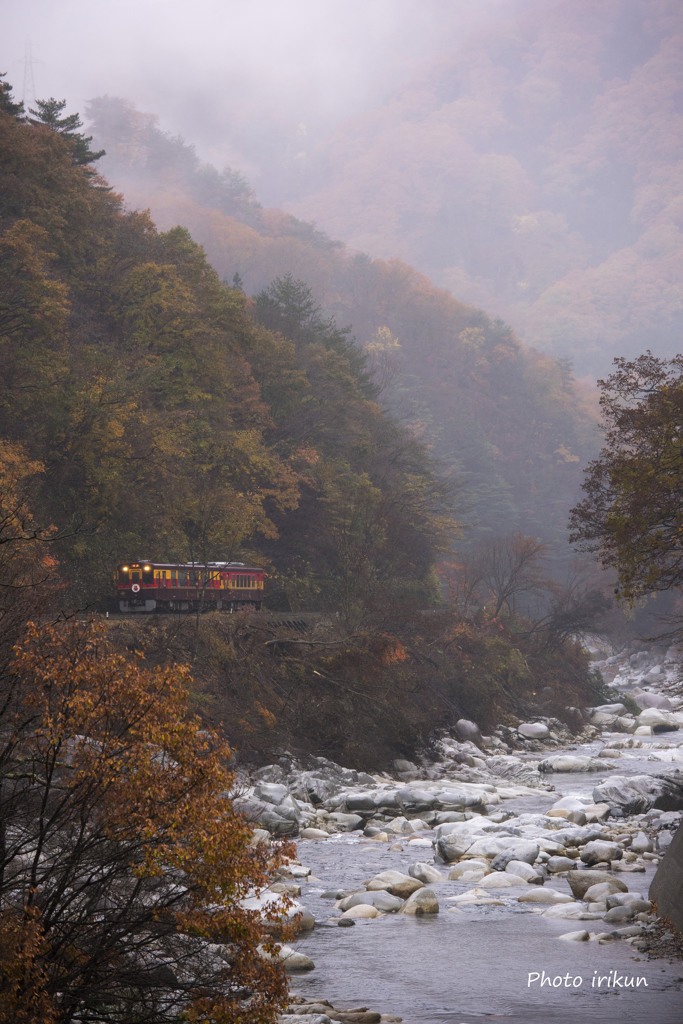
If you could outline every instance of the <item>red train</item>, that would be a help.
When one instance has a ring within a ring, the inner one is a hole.
[[[260,609],[264,591],[265,573],[263,569],[239,562],[177,563],[155,563],[144,559],[119,565],[114,576],[119,609],[123,612],[192,611],[219,609],[234,611],[249,608]]]

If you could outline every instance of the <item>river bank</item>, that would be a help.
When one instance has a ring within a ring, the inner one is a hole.
[[[458,735],[441,740],[439,760],[421,763],[395,762],[392,775],[369,775],[318,760],[303,768],[287,758],[256,773],[240,799],[274,832],[297,834],[298,859],[282,882],[301,904],[303,929],[294,947],[303,957],[292,986],[298,1000],[289,1010],[311,1021],[403,1019],[408,1024],[481,1021],[482,1017],[511,1021],[597,1022],[618,1017],[626,1024],[648,1017],[662,1024],[680,1020],[683,964],[647,958],[647,944],[656,946],[657,920],[647,894],[651,879],[680,822],[683,805],[683,712],[677,651],[655,662],[645,651],[605,660],[598,666],[622,699],[596,709],[575,738],[556,720],[529,721],[482,738],[473,723],[459,723]]]

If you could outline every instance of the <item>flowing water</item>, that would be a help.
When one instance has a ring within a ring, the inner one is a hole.
[[[650,959],[623,940],[606,943],[559,941],[558,935],[584,928],[591,932],[609,932],[613,927],[601,920],[572,920],[544,917],[540,910],[514,901],[519,890],[497,890],[505,906],[470,906],[452,910],[446,898],[472,888],[472,882],[444,881],[433,886],[440,901],[440,914],[424,917],[390,914],[346,928],[338,927],[333,902],[320,896],[326,889],[356,889],[380,870],[395,868],[405,872],[412,861],[432,861],[432,849],[401,840],[402,851],[388,844],[342,834],[323,841],[299,841],[299,860],[312,869],[312,877],[302,885],[302,902],[314,913],[318,926],[295,945],[315,961],[315,971],[294,979],[293,990],[308,999],[327,998],[337,1006],[363,1006],[402,1017],[406,1024],[469,1024],[499,1021],[514,1024],[680,1024],[683,1020],[683,962]],[[544,811],[561,795],[589,796],[597,782],[610,775],[652,773],[676,757],[677,734],[667,734],[641,750],[626,751],[619,761],[606,762],[604,772],[548,776],[556,791],[504,802],[503,807],[516,813]],[[647,894],[655,866],[643,873],[621,873],[630,890]],[[569,893],[565,879],[554,877],[545,884]],[[602,743],[572,751],[594,754]],[[648,759],[653,755],[664,757],[664,762]]]

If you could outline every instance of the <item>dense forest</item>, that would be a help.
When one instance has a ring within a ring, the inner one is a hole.
[[[0,210],[2,389],[0,428],[6,536],[42,545],[41,570],[56,583],[61,608],[107,608],[113,567],[123,558],[256,561],[268,569],[268,608],[331,614],[328,631],[308,649],[287,642],[277,673],[263,653],[283,645],[263,635],[237,641],[220,621],[203,627],[152,626],[145,642],[156,661],[199,659],[210,717],[227,717],[244,752],[262,758],[283,742],[305,749],[323,718],[337,725],[323,735],[327,752],[371,765],[428,741],[435,724],[465,713],[491,724],[498,713],[530,707],[538,673],[547,684],[544,698],[556,713],[592,694],[594,682],[569,638],[604,603],[589,582],[575,575],[560,580],[548,571],[560,548],[555,515],[571,501],[580,464],[575,446],[584,429],[571,377],[562,367],[525,349],[504,326],[440,293],[410,269],[338,253],[339,309],[357,305],[377,326],[365,348],[318,303],[308,285],[285,269],[249,298],[239,277],[226,284],[184,226],[160,231],[147,214],[130,210],[94,168],[95,153],[62,102],[44,101],[27,120],[5,86],[0,121],[2,195]],[[284,216],[281,228],[265,233],[260,207],[238,187],[262,251],[280,247],[282,264],[299,224]],[[188,187],[213,178],[180,140],[169,140],[153,128],[147,143],[170,149],[169,177],[185,157]],[[343,728],[342,696],[371,694],[357,718],[353,736]],[[245,222],[206,207],[211,226],[238,234]],[[338,248],[314,236],[299,242],[311,261]],[[9,560],[5,572],[23,588],[28,575],[22,561]],[[303,678],[318,695],[304,714],[297,696]],[[385,729],[377,735],[377,708],[385,717]],[[236,178],[224,175],[233,200]]]
[[[428,606],[435,590],[432,573],[436,551],[447,547],[453,528],[448,495],[433,473],[424,446],[382,412],[362,354],[348,334],[320,313],[305,285],[287,276],[275,282],[251,305],[241,291],[224,285],[184,228],[159,233],[145,214],[125,213],[119,196],[75,159],[71,140],[48,123],[26,124],[6,112],[2,118],[2,298],[3,396],[0,431],[10,449],[26,451],[33,505],[54,531],[54,550],[68,565],[67,582],[75,601],[92,601],[107,595],[112,567],[122,558],[144,551],[169,559],[266,558],[286,603],[312,596],[321,607],[371,598],[375,584],[387,595],[397,589]]]
[[[427,445],[442,470],[456,485],[458,517],[466,524],[465,541],[518,531],[540,537],[566,555],[566,518],[580,488],[581,466],[597,449],[592,391],[578,386],[568,365],[524,347],[507,325],[460,301],[399,260],[375,260],[349,250],[306,223],[273,209],[262,208],[245,178],[229,168],[222,171],[201,162],[190,145],[160,130],[154,117],[143,114],[121,99],[101,98],[89,106],[95,138],[108,152],[102,163],[130,206],[150,209],[157,224],[170,228],[179,222],[188,227],[222,277],[252,293],[267,289],[274,278],[290,273],[306,282],[317,302],[337,323],[347,324],[367,356],[382,406]]]

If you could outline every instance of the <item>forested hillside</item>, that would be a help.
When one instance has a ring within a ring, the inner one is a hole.
[[[202,244],[218,274],[253,294],[268,288],[274,278],[290,273],[307,283],[320,306],[340,324],[348,324],[369,358],[382,403],[428,445],[444,473],[453,481],[466,541],[518,531],[540,537],[558,548],[565,544],[567,513],[579,493],[582,463],[593,453],[595,444],[590,392],[577,386],[567,365],[525,348],[506,325],[459,301],[407,265],[395,260],[374,260],[351,251],[304,222],[260,206],[252,189],[240,174],[228,168],[221,172],[201,162],[190,145],[161,131],[153,116],[141,113],[120,99],[101,98],[90,105],[96,142],[108,150],[102,164],[131,207],[150,208],[157,223],[167,228],[182,222]]]
[[[49,535],[70,602],[100,601],[109,593],[112,568],[121,558],[265,560],[272,575],[271,600],[282,605],[341,609],[352,619],[381,595],[427,606],[435,595],[433,570],[437,552],[447,550],[455,531],[451,498],[435,476],[423,444],[381,410],[361,351],[347,333],[319,311],[306,286],[289,276],[275,282],[257,304],[268,326],[259,324],[243,291],[223,284],[185,228],[159,232],[146,214],[124,211],[121,199],[79,157],[76,137],[45,119],[22,120],[5,90],[0,118],[0,359],[2,370],[0,421],[4,473],[22,503],[33,509],[41,536]]]
[[[337,308],[358,310],[375,329],[365,350],[318,304],[307,284],[285,272],[248,299],[238,281],[226,285],[183,226],[159,231],[146,213],[130,212],[93,167],[94,152],[59,103],[41,105],[29,122],[4,87],[0,92],[0,646],[21,637],[25,620],[51,609],[100,608],[110,592],[112,569],[121,559],[258,561],[268,570],[267,607],[321,612],[314,635],[279,635],[266,616],[177,617],[110,622],[110,635],[122,649],[142,649],[153,664],[194,661],[201,714],[219,723],[245,756],[266,760],[285,747],[377,767],[430,741],[435,730],[468,715],[487,727],[513,712],[558,714],[576,724],[568,707],[596,700],[595,682],[574,634],[593,627],[605,600],[583,579],[559,582],[548,575],[548,544],[516,524],[562,531],[560,512],[579,462],[572,447],[582,420],[572,409],[577,391],[559,366],[525,351],[505,327],[437,292],[409,268],[348,256],[320,239],[301,241],[301,251],[337,280]],[[251,231],[265,252],[280,247],[281,261],[291,245],[287,217],[279,232]],[[207,224],[239,234],[243,222],[205,207]],[[257,227],[262,213],[249,203]]]

